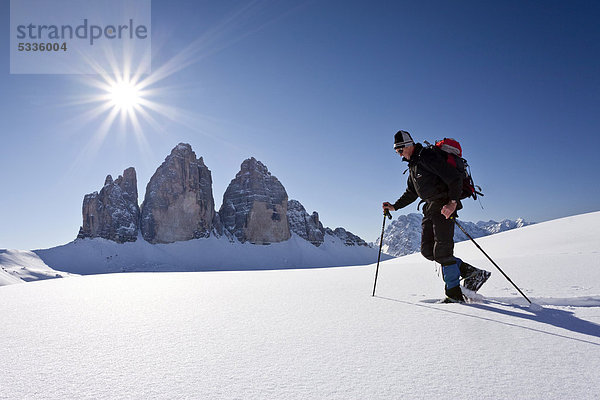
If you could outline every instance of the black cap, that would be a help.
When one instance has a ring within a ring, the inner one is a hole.
[[[401,148],[407,146],[413,146],[414,142],[411,136],[408,132],[403,130],[399,130],[395,135],[394,142],[394,149]]]

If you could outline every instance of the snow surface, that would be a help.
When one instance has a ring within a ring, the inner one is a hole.
[[[600,241],[600,212],[534,225],[477,240],[530,299],[545,306],[535,311],[469,241],[456,245],[456,254],[475,265],[491,270],[493,275],[480,291],[486,300],[471,304],[436,304],[443,292],[443,283],[435,272],[435,265],[416,254],[381,262],[376,297],[371,296],[375,266],[292,270],[104,274],[43,281],[0,287],[0,399],[119,399],[124,398],[267,399],[597,399],[600,392]]]

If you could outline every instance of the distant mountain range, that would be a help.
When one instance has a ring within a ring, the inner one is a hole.
[[[418,252],[420,251],[422,214],[412,213],[407,215],[400,215],[388,225],[384,232],[382,251],[387,254],[394,256],[401,256]],[[459,221],[463,227],[473,238],[481,237],[533,224],[520,218],[516,220],[506,219],[500,222],[490,220],[486,222],[480,221],[476,223],[464,221]],[[465,234],[457,227],[455,230],[454,241],[457,242],[468,240]],[[375,243],[379,246],[379,237]]]
[[[128,168],[115,180],[108,174],[100,191],[85,195],[82,208],[83,220],[77,239],[102,238],[119,243],[136,242],[140,237],[150,244],[165,244],[211,237],[226,237],[233,242],[265,245],[287,241],[295,234],[318,248],[323,243],[326,236],[334,236],[347,246],[369,246],[365,241],[342,228],[331,229],[323,226],[316,211],[309,215],[303,206],[296,200],[288,200],[288,194],[279,180],[269,172],[266,166],[253,157],[242,162],[241,169],[227,187],[220,210],[216,210],[213,196],[211,171],[205,165],[202,157],[198,158],[189,144],[181,143],[174,148],[151,178],[147,186],[143,203],[138,205],[138,196],[136,172],[133,167]]]

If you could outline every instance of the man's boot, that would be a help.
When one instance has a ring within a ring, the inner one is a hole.
[[[450,289],[446,289],[445,292],[447,297],[441,302],[446,303],[464,303],[465,301],[460,286],[456,286],[456,287]]]
[[[459,284],[460,274],[460,270],[457,263],[458,261],[454,263],[449,265],[442,265],[442,273],[445,284],[445,291],[447,298],[442,302],[446,303],[455,302],[464,303],[464,298]]]

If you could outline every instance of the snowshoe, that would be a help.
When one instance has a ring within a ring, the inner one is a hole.
[[[491,276],[491,272],[483,270],[478,269],[474,267],[472,267],[474,270],[469,276],[465,278],[463,284],[465,288],[473,292],[477,292],[481,287],[489,278]]]
[[[447,297],[446,298],[440,301],[440,303],[444,304],[453,303],[465,303],[465,301],[463,300],[458,300],[453,298]]]

